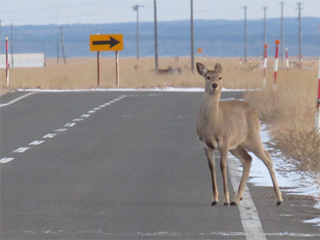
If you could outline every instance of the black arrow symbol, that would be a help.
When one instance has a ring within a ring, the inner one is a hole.
[[[110,43],[110,48],[111,48],[120,43],[121,42],[117,40],[110,36],[110,40],[109,40],[93,41],[93,45],[109,45]]]

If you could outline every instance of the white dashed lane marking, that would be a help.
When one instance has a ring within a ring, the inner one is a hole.
[[[75,122],[79,122],[85,120],[82,118],[78,118],[73,120]]]
[[[0,163],[7,163],[15,159],[10,157],[8,158],[4,158],[0,159]]]
[[[73,122],[72,123],[68,123],[63,126],[67,127],[73,127],[77,124]]]
[[[13,151],[15,153],[22,153],[28,150],[29,149],[31,148],[29,147],[21,147]]]
[[[89,118],[93,112],[94,113],[95,113],[105,107],[122,99],[126,97],[126,95],[117,98],[111,101],[105,103],[88,111],[86,114],[82,114],[80,118],[76,118],[71,122],[66,123],[63,128],[59,128],[53,131],[56,133],[49,133],[43,136],[42,139],[50,139],[54,138],[58,134],[66,131],[70,128],[75,126],[77,122],[80,122],[84,120],[84,118]],[[15,150],[8,156],[0,159],[0,164],[8,163],[14,160],[14,157],[9,156],[16,153],[23,153],[28,150],[33,146],[36,146],[45,143],[45,140],[36,140],[28,144],[31,147],[21,147]],[[11,104],[24,98],[33,94],[35,93],[31,93],[23,96],[11,102],[6,104],[2,104],[1,106],[6,106]]]
[[[55,132],[63,132],[68,130],[65,128],[59,128],[61,129],[56,129]]]
[[[39,145],[45,142],[44,140],[37,140],[35,141],[34,141],[30,143],[28,144],[30,145],[34,145],[32,146]]]
[[[54,133],[49,133],[51,134],[47,134],[41,138],[46,138],[44,139],[49,138],[53,138],[58,134]]]

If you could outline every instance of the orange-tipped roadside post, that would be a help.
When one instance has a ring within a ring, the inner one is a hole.
[[[280,41],[278,40],[275,41],[276,47],[275,59],[274,70],[274,77],[273,88],[276,89],[277,74],[278,68],[278,61],[279,45]]]
[[[319,60],[319,69],[318,84],[318,90],[317,105],[316,120],[316,130],[320,135],[320,57]]]

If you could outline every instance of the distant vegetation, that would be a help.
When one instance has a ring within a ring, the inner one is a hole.
[[[194,24],[195,38],[195,50],[202,47],[203,53],[209,56],[224,57],[237,56],[244,56],[244,22],[240,20],[195,20]],[[89,35],[99,33],[124,33],[124,51],[119,55],[127,57],[134,57],[136,54],[136,23],[130,23],[100,24],[76,24],[63,26],[64,31],[65,49],[67,58],[76,57],[82,57],[95,56],[95,53],[89,51]],[[59,26],[55,25],[46,25],[36,26],[26,25],[24,26],[13,26],[13,37],[14,53],[34,53],[44,52],[48,58],[52,58],[57,56],[57,34],[59,34]],[[159,22],[158,26],[159,56],[190,56],[190,21],[186,20],[185,21]],[[302,34],[303,56],[319,56],[319,51],[320,33],[319,29],[320,23],[320,18],[302,18]],[[262,55],[263,41],[263,20],[248,20],[248,56],[258,56]],[[284,18],[284,48],[288,47],[290,56],[296,56],[298,53],[298,18]],[[154,55],[154,35],[153,22],[142,22],[140,25],[140,53],[142,57],[150,56]],[[280,19],[267,19],[267,42],[270,46],[269,51],[269,55],[273,55],[274,49],[274,41],[280,38],[281,33],[280,28]],[[1,33],[1,52],[4,53],[4,38],[10,35],[10,26],[3,26]],[[113,56],[114,53],[103,53],[103,56]],[[60,57],[62,55],[60,42]]]

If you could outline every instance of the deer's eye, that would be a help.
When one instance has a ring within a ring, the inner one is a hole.
[[[210,80],[210,77],[208,76],[205,78],[208,80]]]
[[[222,77],[220,75],[219,80],[222,80]]]

